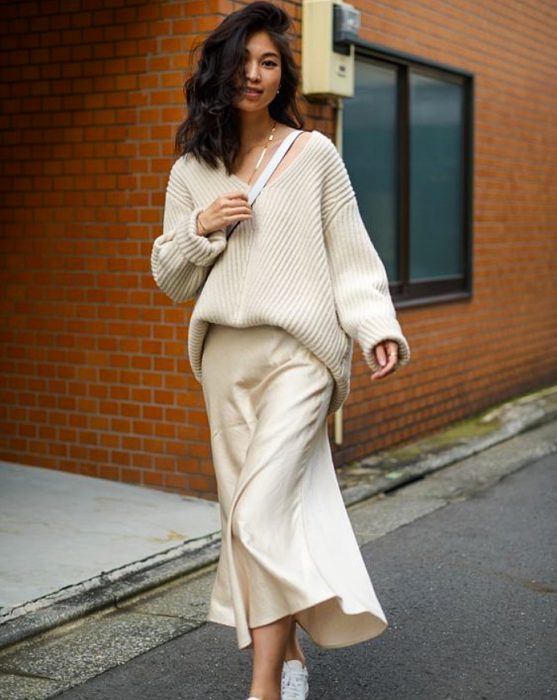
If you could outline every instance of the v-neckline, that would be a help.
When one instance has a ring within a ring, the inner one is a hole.
[[[310,132],[310,136],[307,140],[302,149],[293,161],[281,172],[278,175],[275,179],[272,179],[272,174],[269,182],[267,182],[261,193],[262,193],[268,188],[273,186],[277,183],[293,168],[307,155],[306,152],[312,141],[316,133],[315,129]],[[226,176],[240,183],[248,192],[253,186],[257,180],[257,178],[251,185],[237,175],[232,173],[232,174]]]

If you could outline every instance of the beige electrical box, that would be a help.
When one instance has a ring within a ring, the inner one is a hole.
[[[350,97],[354,96],[354,45],[360,24],[360,12],[351,6],[338,0],[303,0],[302,33],[302,94],[309,96],[329,96]]]

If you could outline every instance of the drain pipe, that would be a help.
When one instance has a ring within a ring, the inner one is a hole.
[[[338,151],[342,158],[343,145],[342,141],[343,123],[343,115],[344,101],[342,97],[337,97],[336,101],[335,120],[335,143]],[[343,408],[342,406],[334,413],[334,442],[338,445],[342,444],[343,440]]]

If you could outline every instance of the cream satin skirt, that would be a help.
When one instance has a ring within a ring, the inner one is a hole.
[[[343,647],[375,637],[385,630],[388,623],[375,593],[342,498],[334,468],[327,429],[327,412],[334,382],[328,368],[296,338],[278,326],[264,325],[242,328],[211,324],[205,340],[202,358],[202,384],[211,432],[211,448],[217,482],[222,532],[221,550],[207,620],[236,627],[238,649],[252,648],[251,628],[267,624],[291,613],[316,644],[325,648]]]

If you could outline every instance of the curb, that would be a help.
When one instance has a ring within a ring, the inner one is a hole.
[[[126,599],[217,562],[220,554],[220,530],[154,555],[65,588],[52,594],[13,608],[0,618],[0,650],[102,609],[116,605]],[[455,425],[497,423],[497,427],[486,435],[461,437],[439,449],[431,450],[432,436],[414,442],[415,448],[424,452],[410,461],[396,461],[397,448],[357,462],[365,468],[372,465],[381,468],[384,473],[373,477],[369,484],[364,477],[361,483],[341,488],[344,502],[347,507],[381,494],[392,491],[478,453],[519,434],[557,420],[557,385],[504,403]],[[453,425],[435,434],[442,435],[454,429]]]
[[[422,478],[426,475],[454,464],[524,432],[534,429],[557,420],[557,386],[515,399],[488,410],[472,419],[465,420],[459,423],[487,423],[498,419],[502,425],[488,434],[480,437],[466,437],[440,451],[427,454],[408,464],[403,464],[395,470],[374,478],[372,483],[347,487],[342,490],[344,503],[347,507],[382,493],[386,493]],[[425,438],[415,444],[424,443],[427,447],[429,440]],[[388,461],[389,452],[384,452],[384,462]]]

